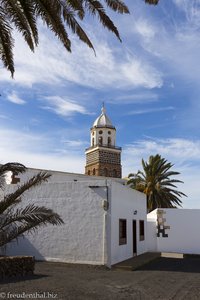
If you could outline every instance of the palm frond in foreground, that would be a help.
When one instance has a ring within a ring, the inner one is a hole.
[[[41,227],[49,224],[56,225],[60,225],[64,223],[61,217],[51,209],[49,209],[43,206],[39,206],[32,204],[30,204],[25,207],[21,208],[15,207],[22,202],[22,196],[24,192],[39,185],[48,180],[51,175],[45,172],[40,172],[18,187],[13,193],[7,194],[1,193],[2,196],[0,200],[0,247],[4,246],[8,243],[14,240],[18,239],[18,237],[23,236],[24,233],[33,232],[37,230]],[[10,163],[0,166],[0,181],[1,185],[0,187],[1,191],[5,182],[5,176],[6,172],[11,171],[17,174],[24,172],[26,169],[24,165],[17,163]]]
[[[80,23],[87,15],[91,15],[97,18],[103,26],[115,34],[118,39],[121,40],[118,30],[106,12],[105,4],[113,11],[120,14],[129,13],[128,8],[122,0],[39,0],[20,0],[16,1],[10,0],[0,0],[0,59],[3,63],[4,67],[8,69],[13,77],[15,71],[13,54],[14,42],[15,41],[13,31],[15,29],[20,32],[28,46],[33,51],[39,42],[38,25],[38,21],[39,19],[51,30],[64,46],[67,51],[71,51],[71,42],[68,30],[72,31],[79,39],[93,49],[94,48],[90,39]]]

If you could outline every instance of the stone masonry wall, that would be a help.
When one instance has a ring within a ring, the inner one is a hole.
[[[121,157],[120,153],[113,152],[104,150],[100,150],[98,149],[94,151],[87,154],[86,157],[86,165],[88,165],[96,163],[106,163],[121,164]]]
[[[117,164],[101,163],[96,163],[85,167],[85,174],[89,175],[102,176],[118,178],[121,178],[121,165]],[[94,171],[95,169],[95,173]]]

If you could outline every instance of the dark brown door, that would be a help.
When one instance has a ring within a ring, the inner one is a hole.
[[[133,220],[133,254],[136,255],[137,253],[137,227],[136,220]]]

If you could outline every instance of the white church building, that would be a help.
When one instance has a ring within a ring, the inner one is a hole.
[[[125,185],[125,180],[121,179],[121,148],[116,146],[116,129],[112,124],[106,113],[104,106],[101,115],[96,119],[91,129],[91,141],[90,146],[86,151],[86,160],[85,175],[53,171],[49,171],[52,175],[48,182],[27,192],[24,197],[23,203],[26,205],[32,203],[51,208],[61,216],[65,223],[63,226],[48,226],[40,229],[35,233],[20,239],[18,243],[11,243],[7,249],[7,254],[14,255],[33,255],[38,260],[60,261],[61,262],[105,265],[110,266],[124,260],[143,253],[147,251],[146,235],[147,229],[146,198],[144,194],[132,189]],[[29,168],[26,173],[20,175],[20,177],[13,176],[12,184],[9,186],[9,190],[15,189],[17,184],[21,184],[40,170]]]
[[[121,148],[116,145],[116,129],[108,117],[103,106],[101,115],[95,120],[91,129],[90,147],[86,151],[86,158],[85,175],[55,171],[47,171],[52,174],[48,182],[29,191],[24,196],[23,203],[25,205],[34,203],[52,209],[60,215],[64,221],[64,225],[58,226],[48,226],[40,229],[35,233],[20,239],[18,243],[14,242],[7,247],[6,255],[28,255],[35,256],[36,260],[41,260],[102,265],[110,267],[115,264],[146,252],[176,252],[186,254],[200,254],[200,210],[184,209],[156,209],[147,215],[146,196],[142,193],[132,189],[125,185],[125,180],[121,179]],[[27,172],[17,177],[13,175],[12,184],[8,185],[8,192],[15,190],[17,185],[21,184],[41,170],[28,168]]]

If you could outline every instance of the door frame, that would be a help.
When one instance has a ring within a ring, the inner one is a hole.
[[[133,219],[132,222],[132,230],[133,246],[133,256],[136,256],[137,254],[137,220]]]

